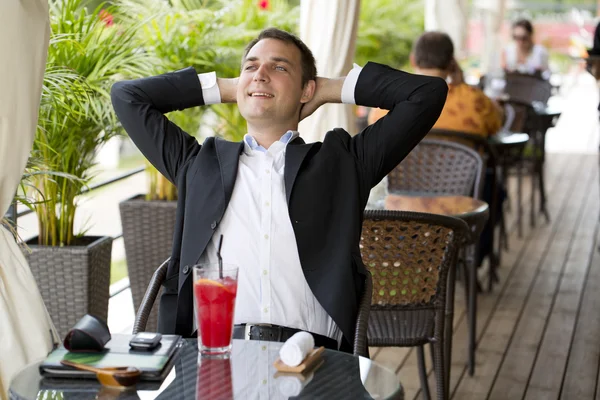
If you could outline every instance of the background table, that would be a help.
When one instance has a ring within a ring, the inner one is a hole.
[[[134,391],[119,392],[104,388],[94,379],[54,379],[42,378],[39,373],[39,363],[29,365],[14,378],[9,389],[10,400],[59,399],[63,400],[112,399],[127,400],[144,399],[165,399],[169,400],[192,399],[196,400],[245,399],[261,398],[278,399],[307,399],[324,398],[328,400],[343,399],[404,399],[403,390],[398,378],[393,372],[365,358],[331,350],[325,350],[322,365],[303,380],[302,376],[277,373],[273,364],[283,343],[254,341],[234,340],[231,359],[199,359],[195,340],[186,340],[173,369],[162,383],[140,382]]]

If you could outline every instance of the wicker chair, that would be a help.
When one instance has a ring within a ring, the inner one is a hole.
[[[365,210],[360,246],[363,262],[373,276],[373,291],[368,333],[369,346],[393,346],[408,347],[417,346],[419,373],[424,398],[430,399],[424,355],[424,344],[432,344],[438,399],[448,399],[452,332],[454,273],[459,249],[470,230],[465,222],[457,218],[438,215],[397,211]]]
[[[490,215],[489,222],[491,226],[495,226],[498,222],[500,225],[500,234],[499,247],[494,256],[489,258],[492,265],[490,272],[489,290],[491,290],[492,283],[497,280],[496,269],[500,264],[501,252],[502,248],[508,249],[508,240],[503,213],[496,215],[497,204],[495,202],[497,196],[498,186],[499,182],[505,183],[505,178],[499,171],[501,168],[501,162],[500,157],[495,148],[484,137],[458,131],[441,129],[432,129],[429,133],[427,137],[432,138],[444,139],[464,144],[478,152],[482,156],[483,166],[489,168],[492,172],[491,180],[492,182],[492,197],[493,201],[490,205]],[[482,181],[479,189],[475,188],[472,192],[465,195],[481,198],[483,185]],[[494,230],[491,233],[491,240],[494,244]],[[484,171],[482,171],[482,178],[484,175]]]
[[[393,193],[404,194],[408,193],[427,194],[465,195],[479,198],[482,188],[481,184],[483,173],[481,157],[476,152],[464,145],[442,140],[424,139],[409,154],[388,176],[388,192]]]
[[[481,150],[473,145],[468,147],[464,144],[446,140],[424,139],[388,176],[388,189],[390,193],[406,193],[460,195],[480,198],[482,193],[483,163],[481,156],[476,150]],[[470,246],[466,246],[462,265],[463,279],[465,286],[466,303],[468,308],[469,334],[469,354],[468,358],[469,372],[473,376],[475,367],[476,327],[477,270],[475,265],[477,256],[475,246],[485,225],[486,219],[477,217],[465,220],[471,228]],[[457,133],[452,131],[432,130],[430,134],[437,133],[446,137]],[[465,135],[461,138],[472,144],[472,135]],[[494,267],[489,270],[495,272]],[[493,277],[490,273],[490,282]]]
[[[547,103],[552,94],[552,86],[549,81],[538,76],[529,74],[525,74],[513,72],[514,73],[507,73],[505,77],[506,85],[504,89],[504,93],[508,94],[511,100],[515,100],[530,104],[535,102],[539,102],[545,104]]]
[[[356,323],[354,343],[353,344],[353,354],[357,356],[369,357],[367,339],[367,331],[369,320],[372,290],[372,280],[369,274],[365,280],[365,284],[359,305],[359,311]],[[133,334],[144,331],[161,286],[166,276],[169,258],[154,272],[140,306],[136,314],[133,330]]]

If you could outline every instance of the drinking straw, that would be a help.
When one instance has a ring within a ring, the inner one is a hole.
[[[223,235],[221,234],[220,236],[219,243],[217,251],[218,262],[219,266],[219,279],[223,279],[223,263],[221,253],[221,249],[223,241]]]

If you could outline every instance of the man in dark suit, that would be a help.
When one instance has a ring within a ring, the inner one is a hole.
[[[224,234],[223,261],[240,267],[233,338],[284,340],[299,330],[312,332],[317,345],[347,349],[353,341],[359,301],[367,271],[362,262],[359,246],[363,212],[371,189],[409,153],[436,122],[446,100],[447,84],[440,78],[413,75],[374,63],[354,68],[347,77],[332,79],[317,77],[314,59],[306,45],[293,35],[276,29],[266,29],[246,47],[239,79],[220,79],[211,74],[198,74],[191,68],[154,77],[115,83],[111,92],[114,108],[122,124],[140,150],[157,169],[177,186],[179,195],[173,249],[159,309],[159,331],[191,336],[194,332],[191,267],[200,262],[214,261],[218,237]],[[248,133],[242,142],[234,143],[210,136],[202,145],[163,116],[168,112],[219,102],[234,102],[248,123]],[[310,115],[324,103],[351,103],[390,110],[389,114],[354,137],[340,128],[329,131],[322,142],[305,144],[296,131],[300,120]]]

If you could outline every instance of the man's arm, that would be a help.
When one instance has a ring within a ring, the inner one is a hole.
[[[444,106],[448,90],[446,82],[442,78],[411,74],[393,69],[384,65],[369,62],[359,74],[354,91],[355,102],[359,105],[390,110],[388,114],[363,130],[360,134],[352,138],[351,149],[364,168],[365,175],[371,187],[375,185],[403,160],[408,154],[430,130],[437,120]]]
[[[182,70],[157,76],[115,83],[111,90],[111,97],[114,109],[123,126],[136,145],[148,160],[166,177],[172,182],[176,182],[180,169],[189,159],[197,154],[201,147],[194,138],[164,116],[168,112],[214,103],[235,101],[236,79],[217,79],[214,74],[197,74],[193,68],[187,68]],[[205,102],[205,96],[210,99]]]

